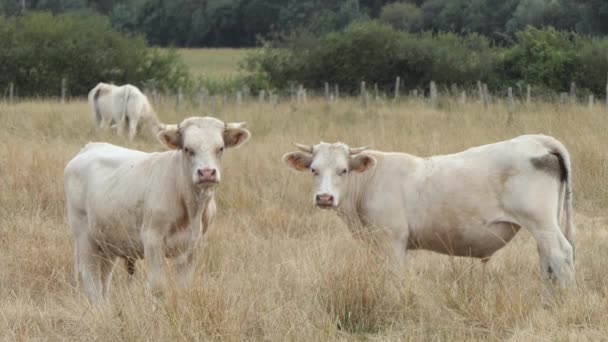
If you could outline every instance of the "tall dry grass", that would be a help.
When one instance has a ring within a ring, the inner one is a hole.
[[[65,213],[62,172],[66,163],[88,142],[101,140],[152,152],[163,149],[153,138],[144,135],[132,143],[109,134],[97,135],[91,127],[86,103],[25,102],[13,105],[0,104],[0,339],[4,340],[305,340],[603,340],[608,339],[608,157],[607,110],[537,104],[519,109],[509,127],[505,107],[442,103],[442,110],[433,110],[417,100],[365,109],[356,100],[331,104],[312,101],[305,105],[282,104],[277,107],[252,103],[239,107],[226,107],[214,115],[224,120],[247,121],[254,137],[243,149],[227,152],[223,162],[223,182],[217,190],[219,215],[208,233],[207,248],[202,252],[192,288],[182,293],[171,289],[156,306],[145,294],[142,264],[138,263],[138,276],[130,283],[123,268],[117,267],[109,303],[92,308],[74,285],[72,271],[72,244]],[[579,290],[565,295],[562,303],[549,310],[541,308],[536,246],[525,229],[485,266],[473,259],[451,257],[424,251],[411,252],[408,266],[397,275],[363,242],[354,239],[334,213],[311,208],[311,176],[288,171],[280,161],[281,156],[292,149],[290,142],[343,141],[353,145],[372,144],[376,149],[404,151],[419,155],[448,153],[526,133],[546,133],[559,138],[570,150],[574,167],[575,222],[578,226],[576,266]],[[176,110],[157,108],[162,121],[173,122],[202,112],[192,109]]]

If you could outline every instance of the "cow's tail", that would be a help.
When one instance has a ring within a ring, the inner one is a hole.
[[[97,126],[99,126],[100,122],[102,121],[101,112],[98,100],[101,94],[102,88],[99,84],[94,90],[93,97],[93,119]]]
[[[562,186],[561,185],[560,198],[558,212],[558,219],[561,223],[563,214],[565,211],[565,224],[562,229],[565,237],[571,245],[574,253],[575,245],[575,227],[573,223],[573,212],[572,203],[573,199],[572,188],[572,173],[570,156],[567,150],[563,144],[557,140],[551,137],[546,137],[546,145],[550,150],[558,159],[560,167],[560,178]]]

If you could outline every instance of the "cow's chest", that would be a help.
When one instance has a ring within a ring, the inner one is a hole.
[[[200,218],[196,224],[192,224],[191,220],[185,215],[172,224],[164,240],[165,246],[166,256],[170,258],[178,256],[184,253],[192,247],[192,246],[200,236],[201,225],[200,224]]]

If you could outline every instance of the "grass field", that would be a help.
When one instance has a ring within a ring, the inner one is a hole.
[[[86,103],[26,102],[11,105],[0,103],[0,238],[0,340],[80,340],[84,341],[181,340],[448,340],[579,341],[608,339],[608,165],[607,109],[536,104],[518,111],[511,126],[506,127],[507,111],[503,106],[450,105],[437,112],[417,100],[365,109],[357,101],[343,100],[330,106],[322,100],[300,105],[285,102],[275,107],[255,102],[241,107],[225,106],[213,115],[229,121],[248,121],[253,139],[239,150],[227,151],[222,163],[222,183],[217,189],[218,215],[208,234],[207,247],[201,254],[191,289],[180,293],[170,289],[156,306],[145,293],[144,266],[138,261],[136,279],[130,283],[123,268],[116,269],[110,302],[92,308],[74,284],[72,270],[72,240],[66,220],[62,174],[65,164],[89,141],[106,141],[148,151],[160,151],[163,147],[145,132],[133,143],[109,134],[97,136],[91,126]],[[334,213],[311,208],[311,175],[291,173],[280,161],[282,154],[293,150],[290,142],[310,143],[341,140],[352,145],[372,144],[375,149],[404,151],[419,155],[443,154],[512,137],[525,133],[547,133],[561,140],[569,149],[573,160],[575,223],[578,229],[576,262],[578,290],[562,294],[561,303],[548,310],[541,307],[537,251],[529,232],[523,231],[485,266],[477,260],[451,257],[424,251],[411,252],[407,267],[397,274],[392,274],[363,241],[355,240]],[[202,113],[197,109],[156,108],[162,121],[174,123],[187,116]]]
[[[238,74],[238,64],[252,49],[211,48],[199,49],[187,49],[183,48],[177,50],[185,63],[189,66],[194,77],[199,77],[214,79],[223,79],[233,77]]]

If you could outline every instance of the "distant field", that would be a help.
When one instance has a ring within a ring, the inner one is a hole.
[[[238,74],[238,63],[250,52],[254,49],[215,48],[205,48],[189,49],[186,48],[182,49],[178,49],[179,54],[181,55],[185,63],[190,67],[194,77],[200,76],[207,78],[225,78],[234,76]]]

